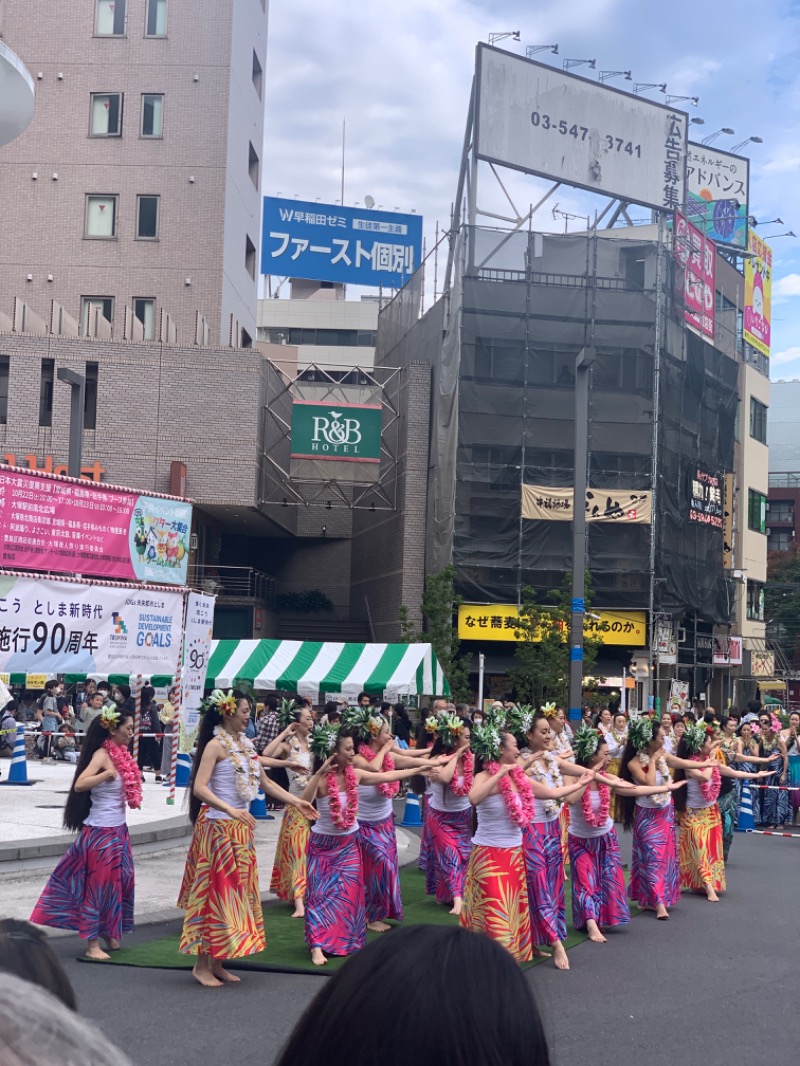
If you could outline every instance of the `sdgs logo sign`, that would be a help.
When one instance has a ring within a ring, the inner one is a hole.
[[[291,456],[292,460],[315,460],[380,464],[382,407],[379,405],[323,404],[296,399],[292,408]]]

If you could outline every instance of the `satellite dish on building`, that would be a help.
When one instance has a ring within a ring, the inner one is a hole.
[[[365,206],[370,209],[374,208],[375,204],[375,200],[371,195],[367,195],[364,200]]]

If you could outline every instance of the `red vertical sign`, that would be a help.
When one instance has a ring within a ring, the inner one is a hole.
[[[715,283],[715,244],[679,212],[675,213],[674,248],[675,256],[683,269],[679,272],[677,282],[683,281],[684,320],[696,330],[713,341],[714,333]]]

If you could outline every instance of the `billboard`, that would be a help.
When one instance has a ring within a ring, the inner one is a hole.
[[[382,443],[383,402],[381,386],[371,383],[350,386],[335,382],[311,382],[299,380],[294,383],[291,424],[289,476],[312,481],[336,481],[370,484],[379,481]]]
[[[263,208],[261,274],[288,276],[302,279],[400,289],[420,265],[422,249],[422,217],[415,214],[403,214],[264,196]]]
[[[518,642],[523,638],[516,635],[520,632],[516,627],[519,617],[518,607],[514,604],[491,604],[485,605],[461,604],[458,609],[458,637],[463,640]],[[609,645],[645,646],[647,631],[645,611],[629,610],[612,611],[592,608],[592,616],[586,616],[584,623],[584,634]]]
[[[770,353],[771,331],[772,250],[764,241],[751,231],[748,236],[748,249],[752,254],[745,262],[745,298],[744,302],[743,335],[745,342],[767,357]]]
[[[713,241],[704,235],[702,231],[681,213],[676,211],[674,231],[674,252],[681,269],[676,271],[675,284],[679,301],[684,304],[684,318],[687,324],[713,341],[714,335],[715,289],[715,265],[716,249]]]
[[[120,580],[182,585],[186,583],[192,519],[192,504],[173,497],[141,495],[135,491],[10,467],[0,469],[0,567],[77,574]]]
[[[594,488],[587,488],[585,500],[586,522],[616,522],[623,525],[636,524],[649,524],[652,520],[652,493],[647,491],[611,490]],[[530,520],[549,521],[573,521],[573,488],[556,487],[522,484],[522,517]]]
[[[723,478],[719,475],[711,472],[700,466],[696,465],[689,470],[689,507],[688,516],[691,521],[724,531],[725,519],[725,511],[723,495]]]
[[[642,205],[673,211],[686,200],[687,114],[650,101],[480,43],[477,53],[477,86],[475,148],[478,158]]]
[[[107,674],[111,673],[172,675],[177,667],[183,620],[183,592],[74,582],[16,575],[0,575],[0,671],[11,673],[70,674]]]
[[[749,189],[749,159],[721,151],[713,147],[689,142],[687,150],[687,187],[686,212],[691,222],[713,241],[744,249],[747,245]]]

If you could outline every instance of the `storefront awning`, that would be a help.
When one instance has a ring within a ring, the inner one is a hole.
[[[376,644],[266,640],[221,640],[213,642],[206,680],[206,688],[234,688],[245,681],[255,689],[294,692],[318,703],[329,693],[353,696],[362,691],[389,699],[404,695],[450,695],[450,687],[430,644]]]

